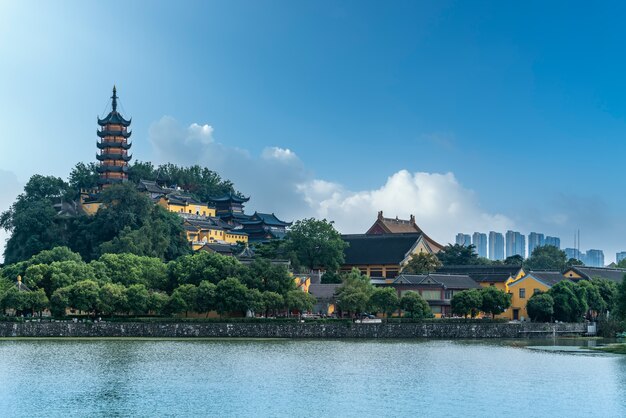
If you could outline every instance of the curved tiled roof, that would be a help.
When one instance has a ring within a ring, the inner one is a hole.
[[[342,238],[349,246],[345,250],[345,260],[344,264],[349,265],[393,264],[400,264],[407,256],[410,251],[422,236],[419,232],[409,234],[365,235],[367,234],[347,235],[343,235]]]

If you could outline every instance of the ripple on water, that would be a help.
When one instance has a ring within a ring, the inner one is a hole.
[[[0,410],[3,416],[287,416],[460,416],[472,417],[499,416],[520,417],[585,416],[626,417],[626,357],[577,355],[571,353],[521,349],[504,342],[432,341],[342,341],[317,340],[223,341],[59,340],[0,341]],[[517,341],[518,346],[526,346],[534,343]]]

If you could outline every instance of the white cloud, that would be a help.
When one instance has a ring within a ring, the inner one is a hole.
[[[380,187],[370,190],[354,191],[348,190],[339,183],[316,178],[306,167],[293,150],[274,146],[265,148],[260,156],[253,156],[248,151],[225,145],[213,140],[213,129],[208,125],[193,124],[186,128],[181,126],[173,118],[165,116],[150,127],[150,138],[160,163],[199,164],[206,166],[233,181],[238,189],[252,197],[246,209],[273,212],[288,221],[311,216],[333,220],[340,232],[351,233],[364,232],[371,224],[379,210],[383,210],[386,216],[398,216],[404,218],[414,214],[419,225],[430,235],[443,243],[450,242],[458,231],[472,231],[505,230],[514,226],[513,222],[505,216],[486,212],[482,210],[474,193],[460,185],[452,173],[432,173],[399,171],[390,176]]]

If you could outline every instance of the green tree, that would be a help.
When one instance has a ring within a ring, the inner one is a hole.
[[[256,288],[262,291],[272,291],[284,295],[289,291],[295,289],[295,285],[294,280],[284,265],[274,265],[267,260],[263,259],[256,259],[250,264],[248,273],[241,269],[242,272],[239,276],[244,284],[250,288]]]
[[[618,315],[624,320],[626,320],[626,276],[620,284],[618,288],[618,294],[616,306],[617,307]]]
[[[148,310],[152,313],[158,315],[164,312],[166,307],[169,300],[169,296],[163,292],[154,291],[150,293],[148,301]]]
[[[24,292],[26,296],[28,308],[34,313],[36,312],[41,317],[43,310],[49,307],[49,300],[45,293],[43,289],[39,289],[29,292]]]
[[[400,306],[402,310],[408,313],[410,317],[416,319],[420,319],[429,318],[433,316],[432,312],[428,304],[418,292],[410,291],[405,291],[400,300]]]
[[[547,293],[536,293],[527,302],[526,308],[530,319],[535,322],[550,322],[554,314],[554,301],[551,295]]]
[[[589,280],[581,280],[576,284],[577,288],[582,289],[583,291],[584,299],[588,307],[589,313],[591,315],[595,318],[598,315],[602,314],[606,311],[608,307],[600,292],[599,288],[596,284]]]
[[[511,265],[518,266],[522,267],[524,259],[521,255],[516,254],[511,256],[510,256],[505,259],[504,262],[505,265]]]
[[[182,307],[186,317],[188,316],[188,312],[191,311],[196,310],[197,300],[197,292],[198,288],[194,285],[190,284],[183,284],[176,288],[172,294],[171,300],[175,300],[179,307]],[[181,312],[181,310],[176,310],[175,313]],[[180,300],[182,300],[183,304],[180,304]]]
[[[531,255],[524,264],[527,269],[536,270],[562,270],[566,267],[567,259],[565,252],[554,246],[550,245],[546,245],[544,246],[539,246],[534,249]]]
[[[368,276],[361,274],[359,270],[354,267],[350,273],[344,276],[343,283],[337,290],[337,304],[341,310],[350,313],[359,313],[364,312],[367,308],[370,297],[374,289]]]
[[[228,312],[245,312],[247,308],[247,304],[248,288],[237,279],[231,277],[223,280],[218,283],[216,289],[216,310],[221,315]]]
[[[50,299],[50,306],[51,314],[55,317],[61,317],[65,316],[66,312],[66,308],[70,306],[70,287],[63,287],[55,290]]]
[[[577,288],[575,284],[568,280],[563,280],[553,286],[548,292],[552,297],[554,301],[554,318],[559,321],[568,322],[580,322],[588,308],[584,296],[584,290]]]
[[[98,309],[100,305],[100,289],[98,283],[92,280],[83,280],[70,286],[69,291],[69,304],[76,309],[88,313],[93,312],[95,318],[98,314]]]
[[[308,312],[312,310],[316,302],[315,297],[308,293],[296,289],[288,292],[285,298],[285,302],[288,309],[290,313],[294,310],[298,311],[300,315],[303,313]]]
[[[83,280],[96,280],[95,275],[91,266],[81,261],[55,261],[48,265],[44,264],[37,264],[29,266],[26,270],[24,281],[28,287],[44,288],[46,295],[51,296],[56,289],[68,286]]]
[[[81,189],[95,189],[98,185],[99,174],[97,171],[97,164],[92,162],[87,164],[80,162],[78,162],[71,171],[68,180],[69,184],[67,197],[72,200],[79,198],[79,193]]]
[[[125,287],[121,284],[113,283],[104,283],[100,288],[100,293],[99,298],[100,304],[98,310],[104,315],[110,316],[118,312],[124,312],[128,311],[128,306]]]
[[[12,286],[5,291],[0,302],[0,308],[4,311],[11,309],[15,310],[16,315],[20,315],[24,311],[28,309],[28,297],[27,292],[23,292],[18,290],[17,286]]]
[[[492,286],[481,289],[482,304],[481,309],[483,312],[491,314],[493,318],[503,312],[511,306],[511,294],[507,293]]]
[[[215,253],[211,253],[204,251],[200,251],[193,254],[184,256],[168,264],[168,273],[170,282],[170,286],[175,287],[182,284],[191,284],[198,285],[202,280],[207,280],[215,284],[229,277],[240,277],[248,273],[246,267],[233,257],[228,257]]]
[[[143,284],[147,289],[166,290],[168,286],[167,266],[160,258],[141,256],[125,253],[123,254],[104,254],[97,260],[92,261],[90,264],[100,282],[109,282],[118,283],[128,286],[135,284]]]
[[[618,284],[613,281],[605,279],[599,278],[592,278],[591,282],[598,290],[604,302],[605,306],[605,311],[600,313],[606,314],[606,312],[615,312],[616,308],[617,301],[618,295]]]
[[[331,271],[327,271],[322,275],[321,279],[321,283],[324,284],[340,284],[342,281],[341,275],[339,272],[330,270]]]
[[[265,311],[265,307],[263,294],[259,290],[255,288],[256,289],[248,289],[247,293],[246,304],[246,309],[255,314],[259,312]]]
[[[210,311],[214,310],[216,307],[216,285],[206,280],[202,280],[198,286],[197,293],[197,298],[196,303],[198,312],[206,312],[206,316],[208,317]]]
[[[402,272],[408,274],[425,274],[436,271],[442,265],[441,262],[437,256],[433,254],[424,252],[421,252],[417,254],[412,256],[411,257],[407,264],[403,267]]]
[[[344,251],[347,245],[341,237],[340,233],[335,230],[333,223],[325,219],[321,220],[311,218],[297,221],[296,221],[289,231],[286,237],[285,244],[287,251],[293,254],[300,264],[310,270],[317,269],[331,270],[336,271],[344,262]]]
[[[150,295],[147,288],[142,284],[134,284],[125,289],[125,294],[129,311],[136,315],[141,315],[147,313],[148,309],[148,303]]]
[[[388,287],[379,287],[374,289],[370,297],[369,302],[370,305],[375,312],[381,312],[385,314],[388,318],[398,309],[399,305],[399,300],[397,292],[394,288]]]
[[[477,289],[471,289],[469,290],[464,290],[454,294],[451,300],[451,308],[453,313],[457,315],[463,315],[466,319],[468,315],[473,318],[477,316],[482,306],[482,293]]]
[[[275,316],[277,311],[284,309],[285,305],[284,297],[280,294],[275,292],[269,291],[264,291],[263,294],[264,304],[266,311],[266,317],[270,315],[267,315],[270,313]]]
[[[439,260],[444,266],[457,265],[474,265],[479,264],[478,254],[477,254],[473,245],[466,246],[457,244],[449,244],[443,248],[445,249],[436,254]]]

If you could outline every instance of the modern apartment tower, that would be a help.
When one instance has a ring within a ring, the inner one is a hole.
[[[616,263],[618,263],[623,260],[626,259],[626,251],[624,251],[616,253]]]
[[[519,232],[510,230],[506,232],[506,257],[510,257],[514,255],[519,255],[523,258],[526,258],[526,249],[525,236]]]
[[[487,253],[487,235],[484,233],[474,232],[472,236],[472,242],[475,247],[477,253],[479,257],[483,257],[486,258],[488,254]]]
[[[589,249],[583,257],[583,261],[586,266],[593,267],[604,267],[604,255],[602,250],[594,249]]]
[[[575,259],[580,261],[584,261],[581,259],[583,258],[581,253],[578,249],[574,248],[565,248],[564,252],[566,253],[566,257],[568,260],[571,259]]]
[[[456,244],[464,246],[470,246],[471,244],[471,236],[468,234],[458,233],[456,236]]]
[[[504,251],[505,243],[503,234],[493,231],[489,231],[489,259],[494,260],[504,260]]]
[[[531,232],[528,237],[528,255],[531,256],[534,249],[540,246],[544,246],[545,244],[545,238],[543,233]]]
[[[546,236],[544,241],[544,245],[550,245],[556,247],[560,249],[560,238],[556,237],[548,236]]]

